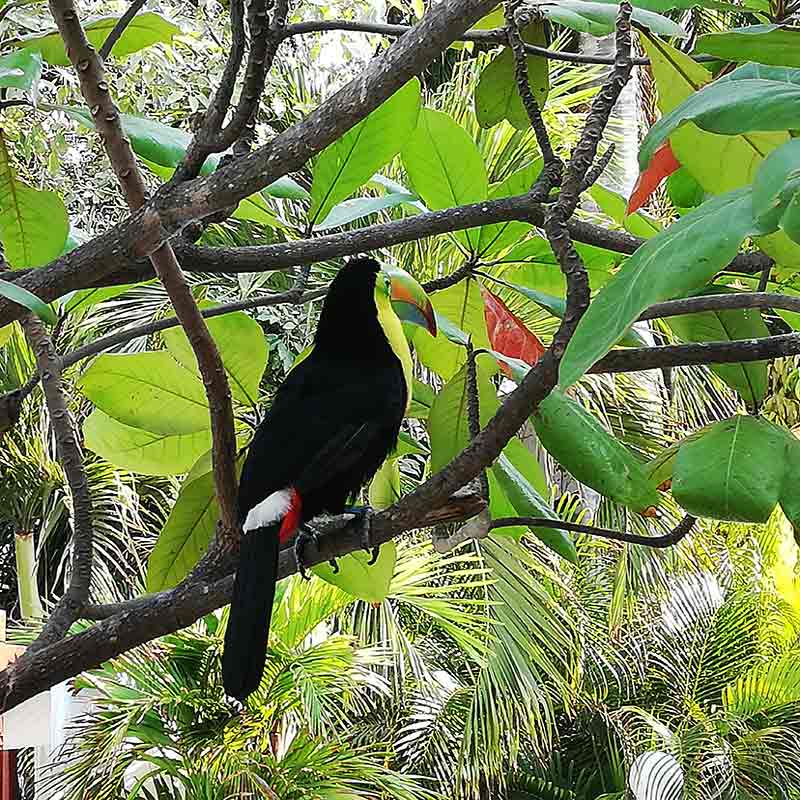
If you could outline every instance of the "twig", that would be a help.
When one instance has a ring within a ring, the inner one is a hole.
[[[527,65],[527,56],[522,38],[515,17],[515,12],[521,0],[505,0],[504,11],[508,44],[513,54],[515,67],[515,78],[518,92],[535,135],[545,166],[555,171],[553,178],[555,183],[562,166],[561,162],[555,155],[549,135],[543,120],[540,107],[530,87]]]
[[[800,297],[776,293],[748,292],[702,295],[655,304],[651,306],[638,317],[639,321],[710,311],[717,311],[741,309],[779,309],[800,312]]]
[[[475,268],[475,259],[467,259],[463,265],[448,275],[428,281],[422,286],[427,293],[433,293],[450,287],[471,276]]]
[[[409,26],[366,22],[338,19],[340,20],[311,21],[295,23],[287,26],[283,36],[289,37],[319,32],[348,31],[379,34],[390,37],[400,37],[410,30]],[[527,53],[569,63],[597,65],[614,65],[613,57],[598,56],[555,50],[527,43],[523,43]],[[507,40],[505,31],[501,29],[491,30],[471,30],[459,37],[459,41],[465,41],[486,44],[505,44]],[[704,55],[688,55],[698,63],[715,61],[717,57]],[[649,66],[651,62],[649,58],[632,58],[632,64],[640,66]]]
[[[758,292],[765,292],[767,288],[772,269],[773,264],[769,263],[771,264],[766,264],[761,272],[758,285]]]
[[[149,254],[153,268],[167,291],[176,313],[187,335],[203,378],[209,405],[212,435],[212,462],[222,530],[234,542],[237,536],[235,459],[236,451],[231,395],[222,360],[169,244],[165,243]],[[128,140],[124,137],[117,108],[110,96],[101,61],[87,40],[72,0],[50,0],[50,8],[70,58],[77,72],[82,93],[90,107],[96,126],[130,208],[135,211],[145,205],[145,185]]]
[[[615,149],[615,144],[611,143],[587,173],[582,183],[581,192],[586,191],[596,183],[602,175],[614,155]]]
[[[187,626],[200,617],[229,602],[233,582],[231,557],[222,555],[215,570],[206,572],[207,577],[182,583],[173,589],[120,604],[87,607],[87,613],[99,617],[111,616],[82,632],[32,654],[22,669],[19,660],[0,672],[0,694],[5,700],[1,710],[5,711],[46,689],[81,672],[91,669],[135,646]],[[435,509],[417,514],[415,523],[409,527],[389,509],[378,514],[372,519],[372,535],[376,544],[382,544],[413,528],[424,527],[470,518],[485,508],[485,501],[475,493],[459,492]],[[319,543],[310,543],[303,554],[308,566],[337,558],[363,548],[361,527],[347,515],[323,527]],[[279,579],[297,572],[292,545],[281,551],[278,572]]]
[[[55,437],[58,457],[69,485],[73,508],[73,554],[71,575],[69,585],[52,612],[40,634],[26,651],[31,654],[63,638],[71,626],[80,616],[88,600],[91,582],[93,557],[92,501],[76,430],[67,405],[62,382],[58,356],[49,337],[42,324],[33,314],[27,314],[21,321],[31,348],[34,352]]]
[[[148,0],[133,0],[128,8],[125,12],[119,19],[106,38],[99,51],[99,56],[101,60],[105,61],[108,57],[111,51],[126,29]]]
[[[545,518],[525,517],[517,517],[501,518],[493,520],[490,529],[519,526],[543,527],[587,534],[591,536],[609,539],[626,543],[642,545],[653,548],[665,548],[673,546],[683,539],[692,529],[697,520],[692,515],[686,515],[670,533],[660,536],[651,537],[625,533],[624,532],[587,525]]]

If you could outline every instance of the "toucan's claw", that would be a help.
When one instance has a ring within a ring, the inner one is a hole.
[[[380,547],[372,547],[371,552],[371,556],[367,563],[368,566],[374,565],[377,561],[380,551]]]
[[[294,546],[294,554],[298,571],[304,580],[311,580],[304,565],[303,557],[305,548],[309,540],[313,541],[318,549],[320,536],[316,529],[307,524],[299,530],[296,536]]]
[[[337,574],[339,571],[339,566],[337,561],[335,558],[331,558],[328,563],[331,567],[334,574]]]
[[[376,561],[378,557],[379,549],[373,542],[372,537],[372,517],[375,512],[371,506],[350,507],[346,511],[355,515],[360,526],[360,537],[362,549],[372,552],[368,565],[373,565]]]

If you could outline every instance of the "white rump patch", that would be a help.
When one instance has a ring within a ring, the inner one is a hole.
[[[271,494],[249,511],[242,529],[246,533],[264,527],[281,519],[290,510],[292,499],[292,490],[284,489]]]

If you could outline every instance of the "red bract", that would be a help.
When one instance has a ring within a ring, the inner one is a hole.
[[[493,349],[511,358],[519,359],[530,365],[535,364],[546,350],[541,342],[507,307],[502,300],[484,287],[481,287],[489,341]],[[507,365],[499,363],[505,374],[511,377],[511,370]]]
[[[663,180],[681,167],[671,149],[669,141],[665,141],[655,152],[647,169],[640,174],[629,199],[626,213],[631,214],[641,208],[653,192]]]

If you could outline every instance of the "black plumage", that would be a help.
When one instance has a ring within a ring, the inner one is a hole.
[[[354,495],[373,475],[395,445],[407,404],[408,392],[401,361],[392,348],[379,321],[375,296],[376,280],[385,280],[377,262],[371,259],[353,259],[333,279],[322,310],[312,352],[288,374],[251,443],[241,477],[238,501],[240,523],[244,523],[249,511],[273,493],[294,486],[302,500],[301,521],[307,521],[321,513],[340,514]],[[226,693],[242,700],[257,688],[263,672],[275,586],[281,522],[244,534],[225,639],[223,677]]]

